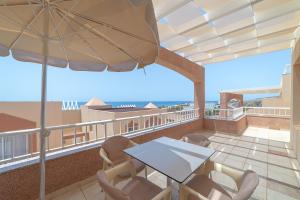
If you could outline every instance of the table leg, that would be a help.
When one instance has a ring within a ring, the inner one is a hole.
[[[173,180],[167,177],[167,187],[170,186],[171,188],[171,196],[172,198],[170,199],[179,199],[180,184],[178,182],[174,181],[171,181]]]

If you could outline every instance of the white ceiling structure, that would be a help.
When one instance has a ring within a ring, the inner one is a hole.
[[[230,60],[236,58],[275,51],[290,48],[292,43],[295,38],[295,31],[300,25],[300,0],[153,0],[159,33],[161,45],[162,46],[192,61],[202,65]]]

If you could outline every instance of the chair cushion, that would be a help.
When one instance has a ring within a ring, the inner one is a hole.
[[[229,200],[233,199],[231,197],[226,190],[225,190],[219,185],[210,179],[206,176],[202,175],[197,175],[191,179],[186,185],[199,193],[207,198],[211,200]],[[192,195],[188,195],[188,200],[199,200],[198,198]]]
[[[144,169],[145,167],[145,165],[141,162],[135,159],[131,159],[131,161],[133,164],[137,173],[138,173]],[[125,172],[118,175],[119,176],[122,178],[128,177],[132,175],[128,172]]]
[[[156,185],[142,177],[136,176],[122,189],[123,192],[130,197],[130,200],[149,200],[156,196],[156,195],[162,191],[162,189]]]
[[[244,173],[238,186],[238,192],[234,195],[233,199],[236,200],[245,200],[249,199],[252,194],[256,188],[259,183],[259,178],[257,174],[254,171],[250,170],[246,170]]]
[[[183,141],[193,144],[205,147],[209,146],[210,142],[208,138],[198,133],[194,133],[186,135],[182,138]]]
[[[130,199],[129,195],[128,195],[122,191],[116,188],[112,185],[109,182],[107,177],[105,173],[105,171],[101,170],[100,169],[97,173],[97,179],[100,186],[104,191],[104,192],[112,198],[114,199],[123,200],[130,200]]]
[[[108,139],[102,144],[102,148],[104,149],[107,154],[108,158],[113,162],[120,159],[120,158],[125,157],[125,153],[122,151],[125,149],[129,146],[130,141],[128,138],[121,136],[115,136]]]

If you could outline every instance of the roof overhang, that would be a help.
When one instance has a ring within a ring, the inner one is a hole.
[[[274,86],[276,87],[272,87],[256,88],[243,89],[233,90],[223,90],[219,92],[222,93],[228,93],[241,94],[245,95],[246,94],[265,94],[280,93],[281,91],[281,87],[279,86]]]
[[[200,65],[224,61],[246,56],[260,54],[285,49],[291,48],[291,44],[295,38],[295,30],[299,27],[300,17],[300,5],[299,0],[288,0],[284,1],[280,0],[206,0],[153,0],[159,32],[160,40],[162,46]]]

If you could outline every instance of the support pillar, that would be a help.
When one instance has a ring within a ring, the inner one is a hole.
[[[292,103],[291,107],[292,113],[291,134],[290,141],[296,153],[298,161],[300,162],[300,131],[296,131],[294,130],[294,126],[300,126],[300,64],[294,64],[292,67]]]
[[[205,72],[204,68],[201,73],[202,73],[200,77],[202,77],[201,81],[197,82],[194,82],[194,107],[195,109],[199,109],[198,112],[199,118],[204,118],[205,106],[205,81],[204,70]]]

